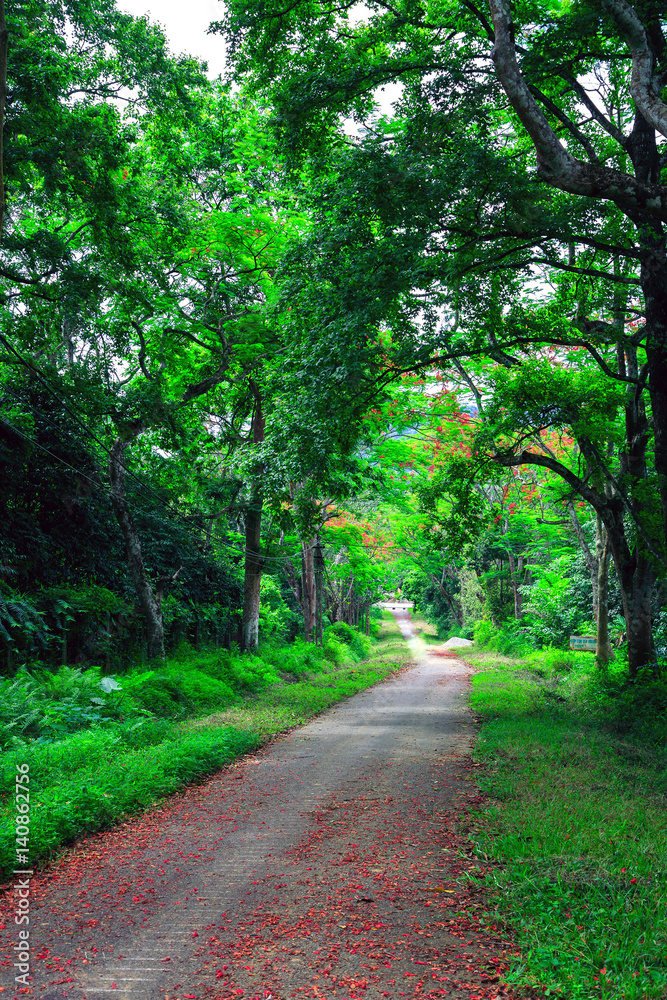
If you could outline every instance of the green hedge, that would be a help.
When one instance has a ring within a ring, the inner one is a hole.
[[[131,749],[132,729],[122,733],[99,729],[80,734],[58,743],[10,751],[4,755],[2,773],[4,808],[0,816],[0,874],[6,878],[16,866],[13,791],[17,764],[30,763],[30,859],[42,858],[83,834],[106,827],[124,816],[146,808],[162,797],[214,771],[235,758],[257,747],[261,741],[253,734],[229,728],[178,733],[148,726],[144,730],[145,739],[160,738],[163,742]]]

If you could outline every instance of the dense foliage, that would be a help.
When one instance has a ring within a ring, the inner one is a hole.
[[[179,646],[252,651],[267,639],[324,644],[328,626],[370,632],[372,602],[400,589],[428,612],[444,634],[490,627],[514,644],[566,646],[572,633],[596,635],[599,665],[624,652],[631,678],[654,663],[661,647],[665,540],[665,293],[662,75],[666,48],[658,8],[615,2],[516,8],[511,31],[504,0],[492,0],[489,13],[473,4],[338,6],[231,3],[222,24],[233,59],[230,81],[211,82],[196,59],[171,56],[161,31],[144,19],[65,0],[15,6],[8,15],[2,190],[0,493],[0,643],[5,674],[39,663],[126,672]],[[399,81],[402,91],[389,118],[376,113],[377,87]]]

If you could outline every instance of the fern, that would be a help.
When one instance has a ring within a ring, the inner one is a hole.
[[[0,636],[10,648],[17,649],[33,650],[37,648],[45,649],[51,633],[42,616],[33,604],[26,597],[12,593],[6,596],[0,590]]]

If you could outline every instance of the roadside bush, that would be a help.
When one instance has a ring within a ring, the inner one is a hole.
[[[100,730],[80,734],[49,747],[35,746],[26,754],[26,750],[6,754],[3,762],[5,779],[14,782],[16,763],[30,763],[32,810],[30,844],[32,858],[43,857],[84,833],[102,828],[130,813],[145,808],[161,797],[222,767],[225,763],[258,746],[261,741],[253,734],[227,728],[173,733],[172,738],[164,742],[164,730],[155,746],[143,743],[139,748],[124,748],[113,732]],[[14,818],[8,806],[0,817],[0,876],[7,876],[14,868],[15,852]],[[158,730],[147,728],[146,734],[156,735]]]
[[[113,688],[117,683],[111,678],[102,679],[99,668],[86,671],[61,666],[56,674],[40,666],[29,670],[21,668],[14,678],[0,679],[0,747],[20,744],[30,739],[54,739],[93,725],[102,725],[122,718],[126,711]]]
[[[481,647],[491,649],[497,647],[493,644],[498,634],[498,629],[490,621],[484,620],[480,620],[475,623],[473,631],[473,638],[475,643]]]
[[[348,646],[355,658],[362,659],[369,655],[371,644],[370,640],[358,630],[343,622],[338,622],[324,629],[325,642],[325,646],[330,637],[334,638],[337,642],[341,642]]]
[[[224,707],[234,702],[237,698],[229,682],[213,677],[192,665],[184,664],[175,664],[156,671],[131,672],[122,678],[122,689],[135,705],[162,718],[176,718]]]
[[[229,670],[229,679],[233,686],[238,690],[249,693],[260,691],[269,686],[278,682],[279,678],[275,669],[258,656],[245,654],[244,656],[232,657]]]
[[[349,658],[350,653],[349,648],[346,644],[337,639],[334,635],[325,634],[323,642],[324,653],[327,659],[334,665],[338,667],[342,666]]]
[[[504,655],[526,656],[534,649],[534,643],[524,629],[522,623],[511,618],[499,628],[486,621],[480,621],[476,623],[473,632],[475,642],[484,648],[497,651]]]
[[[124,703],[129,711],[138,708],[149,712],[161,718],[178,718],[186,714],[186,699],[177,682],[167,677],[164,673],[151,670],[127,674],[123,677],[122,688],[125,696]]]
[[[545,674],[560,673],[569,673],[576,667],[590,667],[590,659],[593,654],[562,650],[557,648],[550,647],[531,653],[527,662],[537,664],[544,670]]]
[[[261,653],[262,659],[280,673],[300,677],[308,673],[319,673],[327,666],[325,653],[323,649],[300,638],[287,645],[278,645],[262,648]]]

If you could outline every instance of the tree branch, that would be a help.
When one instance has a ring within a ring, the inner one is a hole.
[[[553,101],[540,91],[537,87],[530,85],[529,88],[531,92],[561,123],[576,139],[584,149],[588,155],[591,162],[597,163],[601,162],[591,142],[570,119]]]
[[[566,264],[551,258],[545,257],[543,258],[535,258],[534,263],[541,264],[545,264],[554,268],[586,276],[603,278],[607,280],[621,284],[641,286],[641,282],[639,278],[631,278],[591,268],[581,268],[574,265]]]
[[[620,33],[629,47],[632,58],[632,71],[630,83],[630,92],[638,110],[647,122],[657,131],[667,138],[667,106],[660,98],[654,77],[655,60],[645,28],[635,12],[625,0],[602,0],[603,5],[614,21]]]
[[[509,0],[489,0],[496,34],[492,56],[498,77],[513,108],[531,139],[537,154],[537,174],[553,187],[578,195],[612,201],[630,217],[639,213],[667,222],[667,187],[657,184],[640,182],[630,175],[598,163],[588,164],[573,157],[562,145],[530,91],[516,60],[516,50],[513,39],[513,27],[509,12]]]

